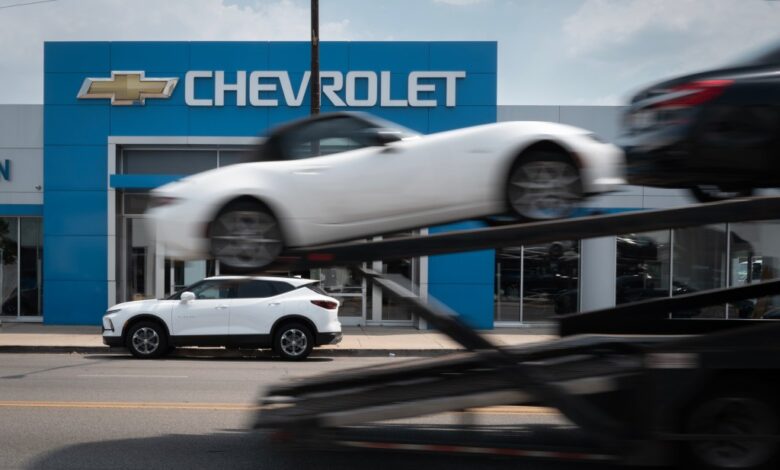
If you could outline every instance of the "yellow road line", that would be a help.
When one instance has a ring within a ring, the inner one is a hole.
[[[538,406],[493,406],[495,407],[475,408],[466,410],[471,413],[484,414],[512,414],[535,415],[556,415],[561,413],[553,408]]]
[[[164,402],[88,402],[66,401],[0,401],[0,408],[54,408],[87,409],[143,409],[166,410],[201,410],[224,411],[257,411],[264,408],[258,405],[235,403],[198,403]],[[551,408],[530,406],[495,406],[497,407],[475,408],[466,410],[470,413],[485,414],[549,415],[559,414],[557,410]]]

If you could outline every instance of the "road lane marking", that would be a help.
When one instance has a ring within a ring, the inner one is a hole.
[[[188,378],[188,376],[180,375],[144,375],[122,374],[81,374],[77,377],[92,378],[164,378]]]
[[[174,410],[206,410],[229,411],[256,411],[263,410],[263,406],[258,405],[235,403],[192,403],[170,402],[89,402],[67,401],[0,401],[0,408],[68,408],[91,409],[151,409]],[[466,412],[481,414],[497,414],[504,415],[508,414],[523,415],[556,415],[561,413],[552,408],[531,406],[498,406],[494,407],[470,409]]]

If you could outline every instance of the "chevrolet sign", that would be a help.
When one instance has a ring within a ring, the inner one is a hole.
[[[122,105],[145,104],[145,98],[170,98],[179,78],[146,78],[143,71],[124,72],[120,71],[112,71],[111,78],[86,78],[77,96],[80,99],[110,99],[112,105]]]
[[[391,71],[350,71],[345,74],[339,71],[322,71],[320,75],[323,101],[327,100],[334,107],[434,107],[439,106],[439,100],[433,95],[439,87],[444,86],[444,106],[455,107],[457,80],[466,77],[466,71],[413,71],[406,76],[407,91],[406,96],[391,96]],[[234,100],[235,106],[275,107],[280,105],[278,90],[286,106],[297,107],[302,105],[310,80],[310,71],[304,72],[300,81],[293,84],[288,71],[237,71],[231,84],[226,82],[224,71],[207,71],[200,70],[185,72],[185,102],[188,106],[201,107],[224,106],[229,93]],[[145,78],[142,72],[112,72],[112,78],[86,78],[77,98],[110,98],[113,104],[144,104],[144,98],[170,98],[178,78]],[[196,81],[201,91],[203,85],[213,87],[213,97],[196,96]],[[360,84],[362,97],[356,92]]]

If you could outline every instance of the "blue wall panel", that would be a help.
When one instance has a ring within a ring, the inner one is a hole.
[[[497,42],[454,42],[434,42],[430,44],[430,66],[432,70],[465,70],[470,73],[483,73],[495,75],[497,70]]]
[[[74,191],[78,190],[105,191],[107,180],[107,150],[105,145],[96,146],[48,146],[46,152],[46,163],[44,167],[44,178],[47,193],[53,191]]]
[[[133,106],[113,106],[110,115],[111,120],[110,135],[125,136],[141,135],[164,136],[187,135],[187,122],[188,108],[183,106],[161,106],[154,109],[154,113],[150,113],[148,108]]]
[[[443,302],[461,315],[470,326],[480,329],[489,329],[493,327],[495,253],[492,249],[448,255],[430,256],[429,261],[429,295]],[[450,231],[483,227],[482,222],[464,222],[429,228],[431,234]]]
[[[69,73],[82,72],[107,72],[111,69],[110,58],[110,43],[106,42],[45,42],[44,47],[44,73],[65,72]]]
[[[111,42],[111,66],[112,70],[131,71],[143,70],[148,74],[170,71],[181,71],[189,69],[190,55],[190,42]]]
[[[176,179],[179,175],[115,175],[107,179],[108,136],[254,136],[265,132],[267,128],[308,114],[309,93],[299,107],[286,107],[280,90],[265,95],[279,97],[279,107],[252,107],[248,98],[246,107],[235,106],[235,93],[227,93],[224,107],[190,107],[185,104],[185,73],[189,70],[224,70],[228,84],[234,82],[236,70],[261,70],[287,71],[296,94],[304,72],[310,68],[309,42],[60,42],[45,44],[44,73],[44,228],[45,242],[44,279],[44,316],[46,323],[97,323],[105,309],[108,289],[107,250],[113,248],[114,239],[107,236],[107,188],[145,189]],[[457,108],[444,108],[444,79],[424,80],[437,85],[437,92],[421,93],[419,98],[438,99],[438,108],[382,107],[360,108],[424,133],[490,122],[496,120],[496,44],[492,42],[327,42],[321,44],[321,70],[341,71],[391,71],[391,99],[407,99],[409,71],[466,71],[467,77],[457,81]],[[430,293],[460,312],[472,324],[483,329],[492,325],[493,259],[492,250],[467,254],[432,257],[429,266]],[[111,71],[144,71],[147,77],[178,77],[179,81],[171,99],[147,99],[145,106],[110,106],[108,100],[76,100],[76,95],[85,77],[110,77]],[[214,79],[197,80],[196,98],[214,98]],[[365,81],[358,81],[357,98],[367,96]],[[346,109],[334,107],[324,98],[323,112]],[[343,88],[337,95],[343,100],[347,97]],[[450,230],[451,226],[432,230]]]
[[[81,281],[45,279],[44,322],[53,324],[99,325],[105,310],[105,300],[108,294],[106,281]]]
[[[44,235],[107,235],[107,194],[105,190],[97,191],[62,191],[48,190],[45,195],[44,214],[45,219],[44,226]]]
[[[195,108],[189,110],[189,135],[198,136],[255,136],[268,127],[268,109],[261,107],[224,107],[220,108]]]
[[[107,282],[107,239],[106,235],[93,236],[77,235],[73,236],[55,235],[44,235],[44,260],[45,272],[44,279],[46,283],[50,280],[69,281],[98,281]],[[93,299],[97,312],[106,307],[106,298]],[[55,304],[55,308],[61,307]],[[96,307],[100,304],[100,310]]]
[[[350,69],[355,71],[366,70],[373,70],[377,71],[384,70],[395,72],[426,71],[430,69],[429,52],[429,43],[425,42],[361,42],[352,44],[350,50]]]
[[[269,52],[270,48],[269,44],[264,42],[192,42],[190,46],[190,60],[189,69],[194,70],[265,70],[268,66]]]
[[[108,105],[98,106],[80,106],[44,105],[44,146],[57,145],[106,145],[109,132],[109,109]]]

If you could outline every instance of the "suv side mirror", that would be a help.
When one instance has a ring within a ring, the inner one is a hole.
[[[186,303],[196,299],[196,297],[194,293],[189,291],[186,291],[181,294],[180,299],[182,303]]]

